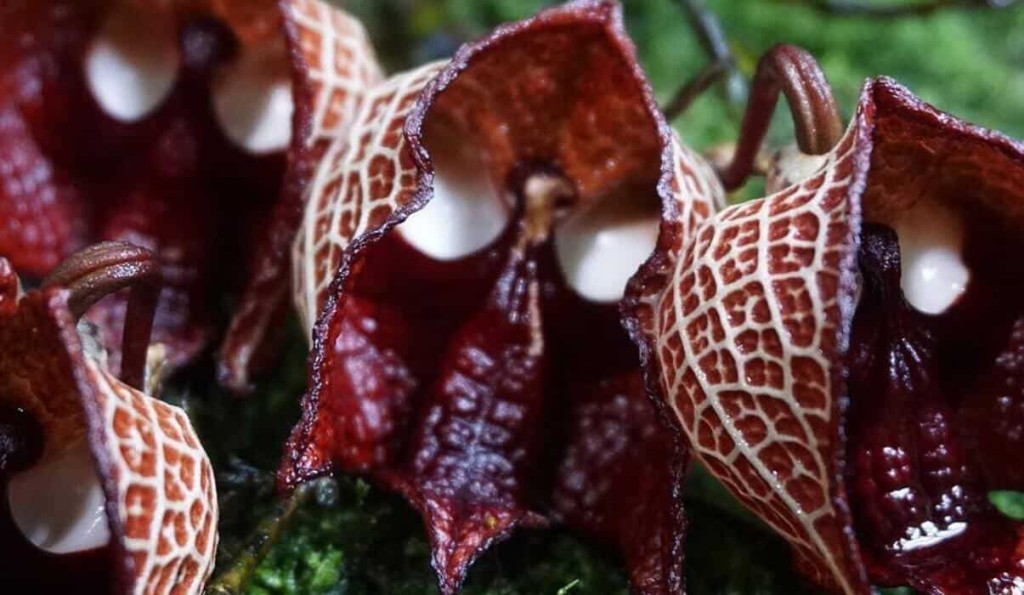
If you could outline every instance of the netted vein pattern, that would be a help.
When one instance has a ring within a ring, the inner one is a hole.
[[[319,0],[289,0],[285,5],[287,23],[292,27],[291,33],[304,67],[296,70],[308,87],[311,96],[309,130],[305,131],[304,144],[311,146],[327,143],[343,134],[354,118],[366,90],[382,78],[374,52],[369,44],[366,32],[360,22],[344,12],[333,8]]]
[[[87,360],[89,378],[97,388],[97,401],[105,430],[105,445],[109,452],[119,504],[118,509],[124,532],[123,548],[133,561],[134,593],[157,593],[190,594],[199,592],[212,571],[217,541],[217,501],[212,467],[184,411],[138,392],[120,382],[91,360]]]
[[[300,231],[294,246],[293,262],[295,299],[303,326],[310,331],[325,300],[329,284],[341,264],[342,254],[353,239],[379,226],[400,206],[409,201],[417,187],[416,169],[403,132],[405,121],[421,91],[446,64],[434,63],[394,77],[368,91],[363,107],[345,134],[336,139],[319,165],[307,192],[309,199]]]
[[[849,558],[843,521],[832,500],[836,474],[834,462],[825,457],[834,450],[834,362],[839,349],[841,277],[850,244],[851,207],[847,199],[853,179],[856,127],[851,128],[820,170],[802,183],[764,199],[729,207],[699,225],[678,259],[671,287],[658,298],[653,321],[661,386],[700,460],[751,508],[795,545],[802,563],[822,582],[852,592],[847,577],[859,575]]]

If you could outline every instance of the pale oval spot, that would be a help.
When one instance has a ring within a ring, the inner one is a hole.
[[[126,4],[111,10],[84,58],[85,79],[92,95],[107,114],[121,122],[135,122],[152,113],[169,96],[176,82],[180,63],[174,19],[158,11],[141,9]]]
[[[98,473],[87,444],[83,441],[71,447],[53,459],[38,464],[12,477],[9,483],[8,496],[11,515],[15,525],[28,540],[36,546],[50,553],[65,554],[94,549],[104,546],[110,542],[110,530],[105,510],[105,499],[100,485]]]
[[[823,168],[828,159],[829,155],[811,155],[802,153],[796,145],[790,145],[777,150],[770,158],[770,165],[767,172],[765,184],[765,194],[773,194],[793,185],[799,184],[809,179]]]
[[[970,271],[962,258],[963,229],[959,219],[949,208],[933,202],[921,201],[904,214],[894,227],[898,236],[901,256],[901,285],[906,301],[916,309],[927,314],[941,314],[953,305],[965,291],[970,279]]]
[[[283,43],[274,43],[245,49],[235,61],[224,67],[215,82],[212,91],[212,102],[217,119],[225,135],[231,142],[252,154],[266,154],[285,150],[291,140],[294,103],[288,68],[287,55]]]
[[[622,298],[629,279],[652,253],[657,243],[660,221],[656,208],[626,200],[605,200],[590,208],[573,215],[555,230],[555,246],[557,258],[564,277],[569,286],[587,300],[603,303],[614,303]]]
[[[427,204],[397,227],[397,231],[405,241],[422,253],[436,260],[449,261],[465,257],[491,245],[505,230],[511,217],[509,205],[492,179],[483,154],[471,144],[451,134],[429,131],[424,138],[434,169],[433,196]]]

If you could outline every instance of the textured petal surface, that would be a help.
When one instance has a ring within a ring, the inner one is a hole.
[[[291,245],[301,222],[306,190],[316,167],[335,140],[346,136],[368,91],[382,79],[376,58],[361,24],[345,13],[318,0],[290,0],[282,3],[285,30],[293,64],[293,87],[296,100],[293,128],[298,133],[293,136],[282,194],[274,208],[270,224],[261,231],[261,240],[257,243],[246,288],[221,349],[221,378],[228,386],[243,390],[248,384],[252,368],[261,365],[261,351],[273,348],[271,333],[287,304]]]
[[[342,255],[352,242],[377,232],[399,207],[409,204],[418,187],[417,169],[404,130],[406,120],[423,90],[444,68],[444,63],[435,63],[390,78],[383,83],[370,89],[352,125],[335,139],[318,164],[314,177],[308,187],[304,218],[293,248],[295,301],[304,327],[311,332],[319,313],[323,311],[331,282],[342,267]]]
[[[1007,589],[1020,579],[1020,547],[1009,519],[994,529],[986,503],[960,511],[976,522],[960,541],[923,549],[907,525],[906,553],[880,550],[866,535],[864,488],[881,489],[890,484],[928,491],[940,489],[928,472],[947,483],[961,476],[957,461],[966,461],[966,482],[975,487],[987,468],[990,485],[1016,486],[1016,466],[1004,457],[1019,434],[1015,385],[1017,354],[1012,307],[978,306],[993,289],[1016,291],[1011,272],[995,273],[992,263],[1010,251],[1020,232],[1022,150],[1000,135],[971,127],[924,104],[890,80],[882,79],[867,84],[854,123],[814,174],[763,199],[727,208],[700,224],[684,245],[665,246],[631,288],[635,329],[646,340],[650,379],[682,424],[694,453],[732,492],[792,543],[803,571],[816,583],[835,591],[867,593],[869,583],[908,584],[928,592],[972,592]],[[891,467],[889,475],[863,478],[857,470],[872,444],[858,428],[881,437],[879,425],[863,425],[860,404],[870,400],[867,394],[848,394],[846,365],[859,281],[856,261],[863,221],[898,227],[917,202],[936,197],[957,209],[976,234],[967,256],[986,292],[968,295],[962,312],[982,312],[977,319],[964,314],[935,328],[955,337],[959,323],[978,345],[940,367],[944,393],[966,390],[965,400],[953,399],[960,417],[974,422],[948,431],[935,414],[892,430],[905,441],[907,428],[920,433],[921,462]],[[946,504],[898,498],[898,489],[881,509],[881,523],[898,527],[933,507],[938,516]]]
[[[122,549],[130,558],[135,593],[199,593],[213,569],[217,542],[218,511],[213,469],[184,411],[143,394],[123,384],[91,360],[86,360],[88,381],[95,387],[96,406],[110,468],[108,481],[115,485],[116,503],[107,510],[116,509],[123,533]]]
[[[829,157],[823,169],[800,185],[763,199],[727,208],[699,225],[675,259],[668,287],[647,286],[650,317],[639,318],[650,343],[653,377],[681,424],[697,457],[754,511],[792,542],[802,563],[816,581],[848,592],[867,587],[847,532],[848,516],[835,502],[838,440],[837,364],[841,356],[844,309],[850,309],[854,210],[849,195],[860,186],[856,164],[859,127],[853,126]]]
[[[117,591],[128,593],[198,593],[213,569],[217,539],[216,530],[218,511],[212,467],[183,411],[133,390],[116,379],[100,363],[85,355],[77,330],[66,305],[66,294],[58,290],[26,293],[15,311],[0,310],[0,397],[4,404],[26,409],[41,425],[45,440],[44,459],[86,437],[101,480],[113,541],[114,568],[111,580],[117,580]],[[28,564],[40,564],[43,572],[68,572],[52,558],[40,562],[34,558]],[[17,549],[9,551],[3,563],[24,564]],[[97,585],[111,591],[115,585]],[[74,580],[73,575],[58,580]]]
[[[432,199],[436,179],[430,156],[433,142],[457,142],[471,148],[497,192],[517,193],[516,182],[538,167],[565,176],[581,209],[604,200],[634,200],[671,213],[690,212],[694,223],[709,214],[723,195],[707,168],[677,142],[658,112],[623,31],[619,9],[613,2],[583,1],[542,12],[534,19],[501,27],[485,40],[463,47],[450,62],[432,64],[392,77],[368,91],[351,127],[332,142],[307,187],[306,212],[294,247],[295,303],[314,340],[303,419],[293,432],[279,476],[283,488],[335,469],[366,473],[404,494],[425,516],[443,591],[456,590],[472,558],[519,523],[539,524],[538,510],[621,550],[630,565],[633,585],[644,593],[678,593],[681,589],[682,515],[678,498],[685,453],[646,396],[634,348],[620,326],[617,306],[587,303],[564,284],[551,243],[541,239],[526,268],[509,283],[508,254],[516,242],[516,223],[483,249],[452,261],[432,260],[391,230]],[[535,306],[515,315],[489,301],[502,286],[527,287],[535,277],[540,287]],[[508,329],[530,322],[540,327],[544,339],[524,349],[523,336]]]

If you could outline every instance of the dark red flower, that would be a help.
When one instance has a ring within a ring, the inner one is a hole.
[[[693,234],[650,263],[632,287],[631,299],[650,359],[650,379],[681,422],[694,454],[748,506],[792,543],[805,574],[822,587],[848,593],[869,593],[869,585],[906,585],[927,593],[1015,593],[1024,589],[1024,526],[1000,515],[987,499],[991,490],[1024,490],[1024,469],[1017,458],[1024,444],[1024,397],[1021,393],[1024,311],[1018,300],[1024,273],[1018,257],[1024,236],[1024,146],[998,134],[970,126],[923,103],[889,78],[867,83],[851,127],[829,154],[795,159],[803,171],[776,169],[772,186],[791,180],[763,199],[727,208],[700,224]]]
[[[622,551],[637,591],[672,594],[682,591],[680,482],[685,452],[646,395],[636,350],[619,321],[618,303],[627,280],[655,246],[660,212],[698,222],[722,194],[717,182],[674,137],[655,106],[614,2],[578,1],[498,29],[486,39],[463,47],[450,62],[433,64],[388,79],[363,95],[353,125],[327,149],[307,190],[307,208],[295,248],[295,287],[300,315],[313,338],[309,388],[279,476],[282,488],[337,470],[362,473],[403,495],[424,515],[443,592],[456,591],[474,557],[517,527],[561,521]]]
[[[334,140],[346,134],[368,89],[380,82],[382,75],[362,25],[349,15],[318,0],[287,0],[280,3],[292,68],[292,82],[295,99],[294,130],[288,157],[288,170],[270,221],[255,243],[247,282],[220,349],[219,376],[222,383],[238,392],[248,390],[252,373],[258,371],[274,353],[275,332],[287,310],[291,271],[291,247],[302,218],[306,187]]]
[[[155,327],[155,341],[167,346],[170,363],[176,366],[192,359],[218,332],[227,294],[240,288],[248,273],[255,283],[285,254],[275,236],[294,234],[295,225],[279,213],[300,212],[294,180],[283,186],[294,106],[304,134],[296,135],[294,154],[304,153],[309,135],[310,66],[302,61],[299,47],[289,54],[283,24],[291,27],[309,2],[261,0],[138,1],[16,0],[0,7],[0,251],[23,277],[37,282],[68,254],[96,241],[122,239],[156,251],[166,278]],[[251,313],[255,309],[279,311],[285,290],[262,285],[259,296],[244,300],[245,319],[225,352],[240,367],[259,355],[266,322]],[[99,324],[116,361],[119,352],[116,333],[124,306],[123,298],[103,302],[88,318]],[[225,378],[238,389],[247,378]],[[361,40],[362,30],[353,29],[353,44]]]
[[[7,592],[159,593],[199,592],[214,565],[218,511],[212,467],[184,412],[118,380],[107,368],[106,354],[87,323],[76,327],[79,312],[108,290],[152,277],[154,261],[147,252],[121,244],[106,244],[74,257],[48,288],[20,295],[18,280],[7,260],[0,258],[0,544],[0,577]],[[142,325],[127,333],[145,339],[153,313],[153,295],[132,294],[144,306],[129,317]]]

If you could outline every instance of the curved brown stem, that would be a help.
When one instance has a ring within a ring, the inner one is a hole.
[[[752,173],[756,157],[768,130],[780,92],[785,95],[794,121],[798,146],[803,153],[817,155],[827,153],[838,141],[842,134],[842,124],[837,105],[827,80],[819,65],[810,53],[796,46],[782,44],[773,47],[759,61],[741,128],[735,154],[730,164],[718,173],[727,191],[740,187]]]
[[[91,306],[104,297],[125,288],[131,288],[124,321],[120,377],[126,384],[141,390],[143,386],[147,353],[159,294],[161,277],[159,265],[151,251],[123,241],[110,241],[91,246],[71,256],[59,265],[43,282],[44,287],[57,286],[64,287],[70,292],[68,306],[73,316],[80,319]]]

